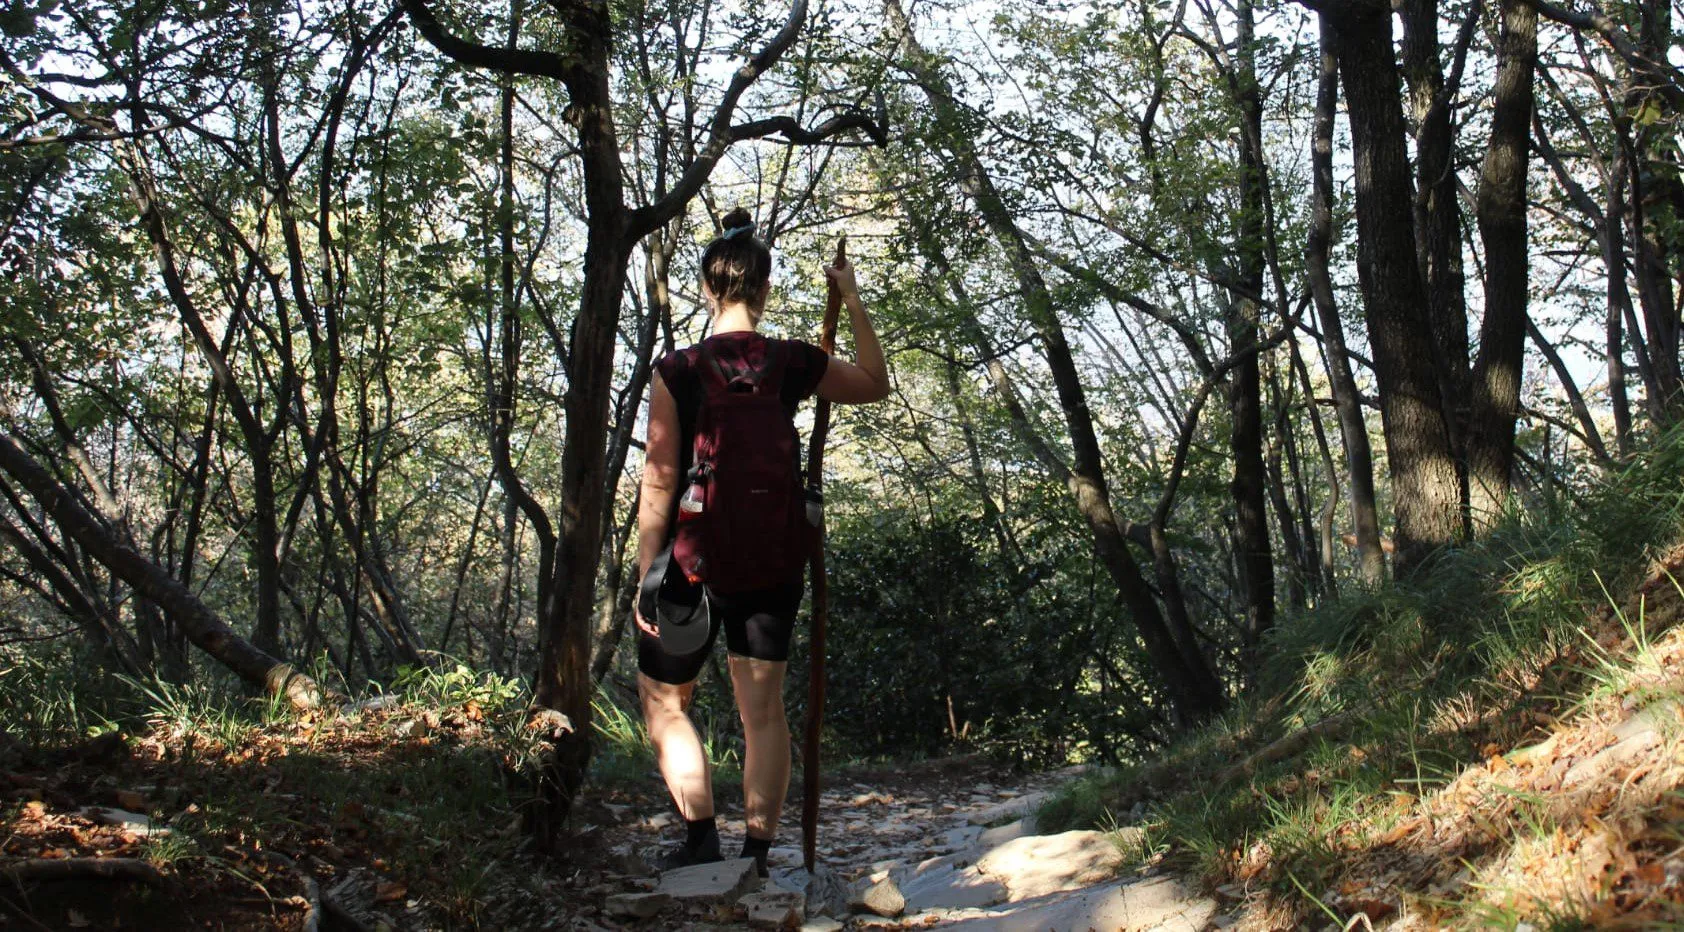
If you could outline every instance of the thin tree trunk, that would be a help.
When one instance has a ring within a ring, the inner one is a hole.
[[[1310,229],[1306,245],[1306,266],[1311,292],[1318,313],[1329,370],[1328,376],[1346,455],[1350,492],[1350,508],[1358,554],[1358,574],[1365,584],[1372,587],[1383,582],[1385,568],[1378,517],[1370,440],[1345,344],[1344,331],[1331,280],[1329,259],[1332,238],[1334,190],[1332,149],[1338,90],[1335,34],[1327,19],[1320,19],[1321,61],[1312,152],[1313,198]]]
[[[1500,0],[1501,27],[1491,133],[1477,197],[1477,219],[1485,254],[1485,308],[1478,359],[1475,364],[1467,447],[1470,519],[1477,530],[1487,533],[1500,517],[1509,495],[1514,456],[1514,430],[1519,411],[1529,288],[1527,205],[1527,173],[1537,51],[1537,11],[1527,0]]]
[[[1240,111],[1240,151],[1239,278],[1245,293],[1231,297],[1226,322],[1230,354],[1239,360],[1229,382],[1230,448],[1234,463],[1230,489],[1235,511],[1235,549],[1241,583],[1244,618],[1242,630],[1242,661],[1248,670],[1256,670],[1259,642],[1275,621],[1275,581],[1267,512],[1260,360],[1256,351],[1262,307],[1258,297],[1264,290],[1267,239],[1261,93],[1255,71],[1255,43],[1252,2],[1243,0],[1236,9],[1238,24],[1234,95]]]
[[[1626,272],[1624,228],[1626,165],[1626,152],[1621,146],[1616,154],[1608,183],[1607,208],[1600,233],[1603,244],[1607,296],[1605,317],[1606,355],[1610,400],[1615,427],[1616,450],[1621,462],[1627,461],[1632,453],[1632,420],[1624,353],[1623,321],[1634,316]]]
[[[944,142],[954,157],[961,184],[1011,263],[1025,316],[1042,343],[1075,456],[1065,481],[1093,536],[1096,552],[1114,579],[1182,722],[1199,722],[1220,711],[1226,702],[1220,681],[1199,648],[1186,616],[1164,616],[1126,543],[1122,528],[1110,502],[1101,452],[1074,357],[1052,305],[1052,297],[1034,261],[1029,246],[987,174],[971,139],[960,132],[949,133]],[[947,126],[963,126],[950,86],[929,54],[919,46],[898,0],[884,0],[890,35],[930,104]],[[1180,593],[1165,593],[1171,601]]]
[[[641,497],[640,484],[625,518],[607,549],[611,558],[605,570],[594,633],[595,653],[592,663],[592,681],[599,684],[612,665],[624,635],[626,618],[630,613],[641,582],[634,578],[628,582],[625,578],[625,552],[627,544],[633,539]]]

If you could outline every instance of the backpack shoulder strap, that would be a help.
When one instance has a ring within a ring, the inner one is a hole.
[[[786,341],[777,339],[768,339],[764,357],[761,366],[755,371],[753,378],[756,391],[776,396],[781,393],[788,360],[788,345]]]
[[[728,389],[733,377],[705,341],[697,345],[697,354],[696,377],[705,394]]]
[[[768,339],[760,365],[734,375],[705,343],[698,346],[697,373],[705,392],[730,391],[737,385],[745,386],[748,393],[778,395],[781,391],[787,364],[788,348],[785,340]]]

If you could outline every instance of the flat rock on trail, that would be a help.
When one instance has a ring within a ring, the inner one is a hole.
[[[734,911],[715,909],[706,915],[675,910],[630,925],[649,928],[962,929],[983,932],[1179,929],[1209,928],[1218,911],[1217,904],[1170,876],[1124,875],[1125,860],[1106,836],[1096,832],[1036,833],[1032,813],[1058,785],[1081,772],[1076,768],[1027,777],[1010,775],[982,764],[923,764],[901,770],[855,771],[828,781],[822,799],[818,845],[820,869],[849,885],[854,912],[832,917],[810,916],[800,926],[748,914],[749,903]],[[801,865],[798,799],[790,804],[770,859],[771,875],[764,892],[803,892],[809,879]],[[665,812],[637,821],[613,848],[622,861],[653,852],[674,840],[675,817]],[[739,807],[725,805],[719,820],[727,858],[739,849],[744,828]]]

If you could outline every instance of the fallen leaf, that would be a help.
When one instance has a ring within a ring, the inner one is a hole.
[[[138,792],[126,790],[116,790],[114,795],[117,805],[124,809],[136,812],[144,812],[150,808],[147,798]]]
[[[1369,920],[1377,921],[1390,915],[1396,911],[1396,907],[1383,901],[1368,899],[1346,900],[1344,905],[1356,914],[1364,914]]]
[[[375,894],[376,902],[393,902],[404,898],[407,894],[407,886],[400,882],[387,882],[378,884]]]

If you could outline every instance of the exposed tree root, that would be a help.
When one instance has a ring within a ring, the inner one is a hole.
[[[139,859],[79,857],[75,858],[33,858],[0,867],[0,876],[17,883],[96,879],[120,880],[163,886],[166,879],[157,869]]]

